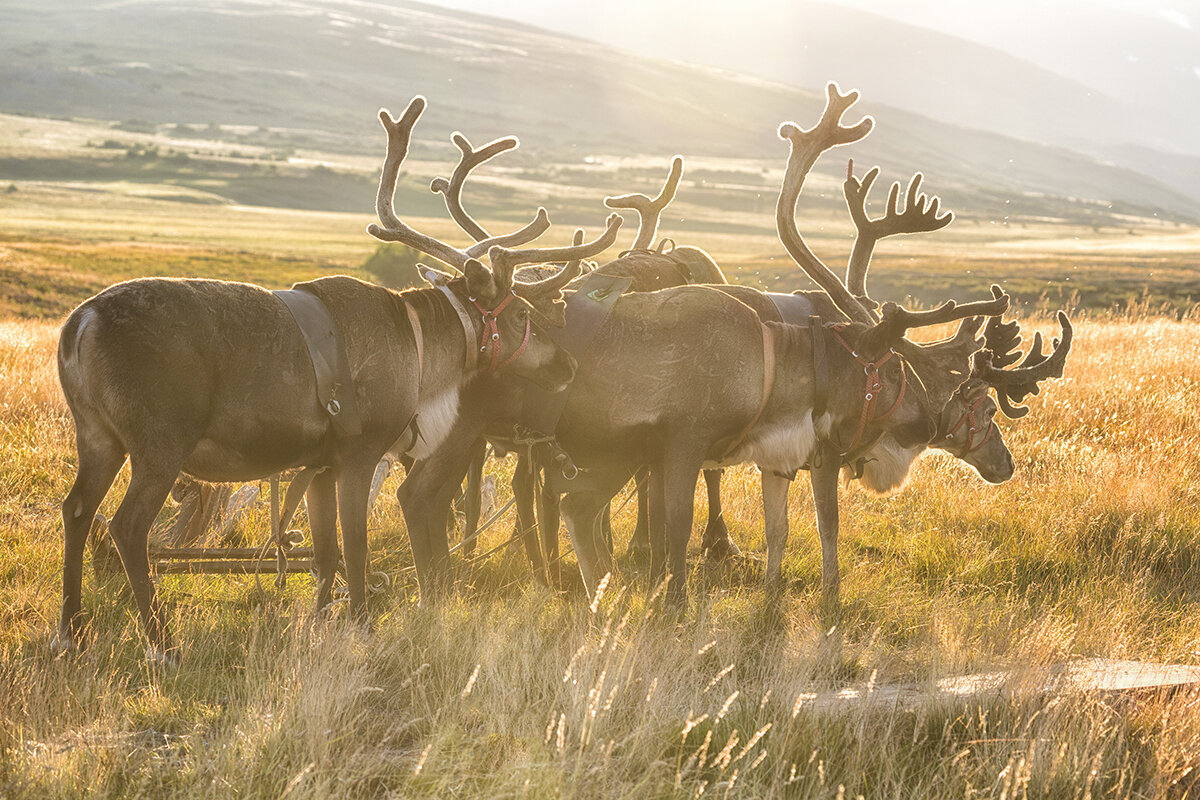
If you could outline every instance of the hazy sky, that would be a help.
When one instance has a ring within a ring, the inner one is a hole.
[[[986,36],[992,19],[1024,19],[1028,25],[1035,26],[1047,14],[1066,16],[1087,14],[1098,7],[1118,8],[1129,11],[1166,16],[1185,26],[1200,25],[1200,0],[1003,0],[999,2],[981,2],[974,0],[820,0],[829,3],[868,11],[909,23],[970,37]],[[432,4],[558,28],[567,20],[586,20],[607,36],[618,29],[634,9],[648,18],[662,18],[678,14],[678,23],[686,24],[688,14],[739,14],[768,13],[789,0],[606,0],[582,2],[550,0],[422,0]]]
[[[1137,14],[1162,18],[1191,31],[1200,26],[1200,0],[1000,0],[993,2],[969,0],[823,0],[830,3],[868,11],[911,24],[946,32],[1029,57],[1028,35],[1033,28],[1048,27],[1069,31],[1071,19],[1080,19],[1101,8],[1117,9]],[[633,50],[664,25],[685,28],[689,17],[726,17],[735,22],[738,15],[769,14],[775,9],[795,4],[787,0],[589,0],[585,2],[557,0],[423,0],[433,4],[522,21],[556,30],[572,32],[620,47],[624,41]],[[1046,50],[1038,60],[1054,61],[1053,45],[1035,45]]]

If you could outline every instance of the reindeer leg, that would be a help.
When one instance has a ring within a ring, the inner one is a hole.
[[[765,581],[768,591],[779,591],[782,587],[782,560],[788,535],[788,522],[787,515],[789,479],[768,471],[762,471],[761,480],[767,550],[767,561],[765,573]]]
[[[612,511],[611,502],[601,510],[599,523],[600,527],[601,536],[608,552],[611,558],[613,551]]]
[[[516,509],[516,529],[523,542],[533,576],[538,583],[545,585],[549,583],[538,534],[538,522],[535,515],[535,471],[538,467],[536,458],[531,458],[527,452],[518,453],[517,463],[512,478],[512,487]]]
[[[629,477],[621,471],[611,472],[592,472],[592,479],[596,482],[593,489],[568,493],[563,498],[560,507],[573,543],[581,572],[589,598],[595,598],[600,582],[612,569],[612,555],[604,545],[599,523],[603,509]]]
[[[397,497],[403,513],[416,568],[420,591],[420,603],[424,606],[434,601],[449,586],[449,565],[448,524],[451,502],[456,487],[460,485],[469,464],[469,449],[444,446],[429,458],[415,463],[407,471],[405,479],[397,490]]]
[[[99,505],[125,460],[125,454],[119,443],[107,435],[92,433],[85,434],[81,425],[77,437],[79,464],[76,479],[62,506],[64,526],[63,608],[58,629],[50,644],[55,656],[77,649],[80,619],[83,563],[86,544]]]
[[[541,551],[544,561],[549,585],[556,589],[562,589],[561,561],[559,555],[560,506],[558,493],[550,487],[549,482],[544,481],[538,504],[539,516],[539,529],[541,544]]]
[[[667,564],[669,572],[668,601],[680,608],[686,607],[687,546],[690,539],[694,515],[694,493],[703,458],[702,451],[692,452],[680,450],[673,453],[669,452],[663,463],[662,495],[663,527],[667,544]]]
[[[352,618],[365,622],[367,618],[365,579],[368,557],[367,526],[367,505],[376,459],[366,466],[357,464],[344,466],[340,471],[337,480],[338,515],[341,525],[346,572],[350,593],[350,610]]]
[[[838,478],[840,470],[840,460],[838,454],[822,446],[817,456],[820,466],[811,470],[812,489],[822,550],[822,596],[821,605],[823,621],[827,629],[837,626],[840,620],[839,573],[837,549],[839,521],[838,516]]]
[[[637,498],[637,520],[635,529],[627,547],[627,555],[643,560],[650,551],[649,528],[649,477],[647,468],[641,468],[635,475]]]
[[[708,500],[708,516],[705,529],[702,536],[702,548],[709,560],[722,560],[740,555],[741,551],[732,541],[723,516],[720,490],[723,470],[719,469],[703,470]]]
[[[646,467],[647,473],[645,490],[646,505],[647,534],[650,560],[649,579],[649,590],[653,593],[666,576],[668,547],[664,524],[665,510],[665,499],[662,463]]]
[[[332,600],[336,570],[340,556],[337,533],[337,480],[333,471],[327,469],[314,476],[306,492],[305,497],[313,544],[314,564],[317,576],[316,613],[321,614]]]
[[[476,534],[478,530],[481,511],[481,502],[482,480],[487,451],[487,442],[481,438],[472,448],[470,456],[470,464],[467,474],[467,481],[463,499],[464,524],[462,534],[464,543],[463,550],[464,555],[469,556],[473,554],[477,543]]]
[[[173,660],[172,649],[162,610],[150,573],[147,547],[149,530],[177,477],[182,459],[172,460],[165,465],[163,460],[149,464],[141,458],[132,460],[130,485],[110,525],[110,534],[118,550],[150,644],[147,654],[151,660]]]

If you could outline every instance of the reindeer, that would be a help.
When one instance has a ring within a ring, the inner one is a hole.
[[[629,291],[644,292],[688,284],[725,284],[725,276],[709,255],[697,247],[674,247],[667,253],[665,240],[652,250],[662,212],[674,198],[683,173],[683,158],[675,155],[663,186],[655,198],[636,193],[606,198],[605,205],[611,209],[630,209],[639,215],[639,227],[631,247],[617,259],[595,269],[597,275],[630,278]],[[444,194],[448,212],[462,230],[478,242],[488,239],[491,234],[462,206],[461,193],[472,171],[490,159],[515,146],[515,138],[498,139],[477,149],[459,132],[452,139],[462,154],[450,178],[438,177],[430,185],[431,191]],[[534,467],[527,452],[519,449],[513,484],[517,508],[517,530],[524,532],[526,548],[534,574],[542,582],[557,586],[557,558],[543,559],[538,545],[533,507],[533,487]],[[473,447],[463,500],[464,522],[464,553],[473,553],[479,518],[480,488],[487,444],[481,437]],[[511,447],[502,429],[492,428],[494,445],[502,452]],[[519,274],[542,279],[549,276],[549,267],[523,267]],[[717,530],[719,519],[709,521],[718,545],[728,542],[728,537]],[[593,270],[589,270],[567,284],[566,290],[576,290]],[[719,472],[706,473],[706,480],[714,487],[719,479]],[[543,504],[544,513],[556,512],[557,497],[550,506]],[[581,241],[582,232],[576,232],[576,242]]]
[[[853,322],[841,331],[761,322],[753,310],[716,288],[689,286],[621,297],[594,340],[590,357],[577,372],[556,436],[575,463],[587,471],[586,479],[565,486],[563,509],[589,594],[594,595],[610,561],[595,524],[603,507],[639,466],[652,464],[651,523],[667,530],[668,553],[652,551],[652,572],[662,574],[669,554],[672,597],[679,602],[685,597],[684,562],[692,512],[692,489],[702,464],[753,461],[775,471],[791,471],[807,464],[818,445],[818,435],[850,437],[856,428],[891,431],[899,443],[912,447],[929,441],[936,433],[937,414],[903,358],[891,352],[908,328],[1005,311],[1007,296],[959,307],[951,301],[930,312],[911,312],[893,305],[878,323]],[[466,452],[487,422],[476,419],[473,431],[464,417],[431,458],[415,466],[398,493],[417,560],[423,599],[436,586],[446,558],[444,501],[431,502],[441,486],[454,485],[465,469]],[[818,344],[828,363],[828,409],[814,420],[813,360]],[[864,368],[879,409],[862,427]],[[496,388],[488,391],[497,405],[520,401],[520,390],[512,388],[506,398]]]
[[[988,398],[988,388],[997,388],[1001,405],[1011,417],[1025,413],[1008,402],[1014,397],[1037,392],[1037,381],[1060,374],[1070,345],[1070,322],[1060,314],[1064,335],[1051,356],[1041,355],[1040,337],[1018,370],[1002,371],[1019,356],[1009,352],[1019,341],[1015,322],[1005,325],[993,316],[982,341],[976,338],[983,319],[966,319],[952,338],[923,346],[901,339],[896,349],[905,355],[929,391],[930,400],[939,408],[937,437],[927,445],[946,451],[967,462],[988,482],[999,483],[1012,477],[1013,459],[992,419],[998,406]],[[905,448],[884,433],[848,444],[825,440],[812,468],[823,551],[823,602],[828,609],[837,610],[837,472],[843,465],[858,464],[865,485],[878,492],[889,491],[903,481],[912,462],[927,446]],[[930,201],[920,193],[921,175],[909,182],[905,210],[898,209],[899,184],[892,188],[885,217],[872,220],[865,212],[865,200],[879,169],[872,170],[862,182],[855,179],[851,161],[844,189],[859,234],[851,256],[848,280],[862,299],[862,311],[873,321],[875,304],[865,299],[865,276],[876,241],[888,235],[938,229],[950,223],[952,215],[939,216],[937,198]],[[804,177],[821,151],[837,143],[857,142],[871,127],[869,118],[852,129],[840,128],[840,118],[857,95],[841,96],[831,84],[829,103],[820,123],[809,132],[789,124],[782,130],[794,145],[776,219],[782,241],[807,272],[814,274],[814,259],[795,226],[794,211]],[[763,321],[799,322],[815,315],[828,321],[845,320],[856,311],[842,312],[831,295],[851,294],[827,269],[813,277],[825,287],[836,281],[844,291],[800,292],[793,295],[766,294],[741,286],[718,287],[755,309]],[[781,579],[781,557],[787,534],[786,491],[793,475],[765,469],[762,474],[768,545],[767,584],[778,585]],[[719,495],[709,482],[710,523],[705,532],[705,550],[721,550],[719,539],[712,536],[714,518],[720,519]],[[544,548],[552,560],[557,547],[556,517],[547,515],[554,522],[546,526]],[[1004,353],[1003,363],[990,364],[990,353]],[[1008,342],[996,341],[1001,328],[1009,332]],[[999,301],[1003,292],[993,286],[993,296]],[[634,542],[644,529],[641,518]],[[731,541],[726,548],[737,552]]]
[[[546,328],[563,324],[562,287],[578,272],[569,268],[537,284],[513,282],[513,270],[522,263],[584,259],[612,245],[621,221],[615,214],[596,241],[575,247],[512,249],[533,240],[550,226],[544,209],[523,229],[459,249],[406,226],[393,212],[395,181],[425,99],[417,96],[399,121],[379,112],[389,140],[376,203],[380,223],[368,229],[378,239],[403,242],[463,272],[440,288],[397,292],[341,275],[298,284],[291,290],[325,309],[329,332],[345,355],[330,398],[319,398],[317,365],[287,304],[262,287],[228,281],[145,278],[114,285],[77,307],[65,322],[57,349],[60,380],[76,427],[79,473],[63,505],[65,535],[62,616],[51,647],[61,654],[78,646],[83,551],[95,512],[128,455],[131,465],[130,483],[110,526],[143,622],[152,659],[173,659],[173,647],[147,564],[147,533],[179,473],[210,481],[246,481],[296,467],[311,468],[307,496],[317,576],[317,610],[330,603],[338,554],[336,527],[340,519],[353,617],[365,616],[366,521],[368,492],[377,462],[388,450],[419,458],[432,451],[454,424],[462,395],[477,376],[506,371],[558,392],[573,378],[575,361],[545,337]],[[487,253],[491,269],[478,259]]]
[[[895,489],[905,481],[912,463],[929,447],[939,448],[970,464],[987,483],[1003,482],[1012,477],[1015,464],[993,419],[997,408],[988,391],[996,388],[1001,409],[1010,417],[1023,416],[1028,410],[1015,404],[1038,391],[1038,382],[1061,375],[1073,336],[1069,319],[1060,311],[1057,317],[1063,333],[1050,355],[1042,354],[1040,334],[1022,363],[1006,371],[1020,356],[1012,352],[1020,342],[1017,322],[1003,323],[997,314],[988,321],[982,341],[976,338],[983,320],[966,318],[952,338],[926,345],[900,339],[895,346],[924,384],[930,400],[939,410],[937,435],[928,443],[905,447],[885,432],[859,453],[829,438],[822,442],[810,470],[823,556],[822,601],[826,609],[836,615],[838,603],[837,537],[838,531],[838,471],[858,465],[864,485],[880,494]],[[866,278],[875,244],[888,235],[940,230],[951,222],[952,214],[939,215],[939,202],[920,193],[922,177],[919,173],[909,182],[903,211],[898,206],[900,184],[892,184],[884,216],[873,220],[866,212],[866,198],[880,170],[872,168],[861,181],[854,176],[851,159],[843,189],[857,232],[844,283],[807,247],[795,224],[795,208],[806,175],[822,151],[863,139],[874,125],[869,116],[850,128],[841,125],[841,117],[857,99],[855,91],[843,96],[832,82],[827,88],[827,105],[818,124],[806,131],[793,123],[782,124],[779,136],[791,142],[791,152],[776,212],[777,230],[787,251],[823,291],[776,295],[732,286],[723,289],[755,308],[762,319],[791,321],[815,315],[824,320],[849,319],[868,325],[879,319],[866,293]],[[788,476],[764,469],[762,479],[768,546],[767,583],[777,585],[781,579],[781,561],[771,556],[771,541],[786,538]],[[994,285],[992,294],[998,301],[1004,293]]]

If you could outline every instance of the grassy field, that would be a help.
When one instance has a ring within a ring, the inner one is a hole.
[[[622,560],[615,585],[593,610],[577,587],[564,599],[534,587],[513,549],[463,571],[458,597],[436,609],[418,609],[402,521],[388,488],[371,521],[373,566],[393,575],[392,586],[374,598],[372,631],[311,619],[312,581],[294,577],[284,592],[245,578],[169,577],[159,581],[184,651],[178,670],[150,667],[124,579],[86,576],[84,606],[91,620],[88,648],[77,657],[52,661],[47,646],[60,603],[61,503],[73,477],[74,439],[52,364],[57,327],[73,303],[113,281],[141,274],[232,276],[278,286],[333,271],[353,272],[373,249],[362,215],[288,211],[162,200],[142,185],[18,182],[0,203],[0,586],[0,797],[913,797],[1188,797],[1200,792],[1200,695],[1112,697],[1008,693],[958,702],[824,712],[805,706],[805,692],[851,684],[916,682],[996,667],[1035,672],[1040,666],[1084,656],[1200,663],[1200,413],[1200,317],[1159,314],[1162,298],[1181,308],[1200,270],[1190,264],[1198,233],[1168,225],[1077,231],[1028,221],[1019,232],[969,224],[947,236],[882,245],[878,276],[900,287],[949,286],[967,269],[980,286],[999,276],[1020,283],[1029,320],[1048,286],[1080,288],[1076,341],[1065,380],[1050,384],[1024,420],[1002,424],[1019,469],[1011,482],[991,488],[949,458],[928,457],[902,494],[880,499],[848,487],[843,493],[843,649],[831,657],[815,613],[821,564],[805,478],[793,489],[785,597],[768,603],[757,558],[714,567],[693,558],[693,603],[685,617],[666,615],[647,597],[640,566]],[[769,235],[715,230],[695,236],[740,278],[789,281]],[[764,552],[755,477],[745,469],[728,481],[726,514],[735,539],[749,554]],[[1124,296],[1089,297],[1079,277],[1107,292],[1121,275],[1133,295],[1151,278],[1151,297],[1124,314],[1102,310]],[[845,226],[831,217],[815,245],[835,263],[848,245]],[[266,512],[259,507],[241,527],[248,542],[265,537]],[[615,517],[619,541],[632,528],[631,504]],[[504,523],[487,534],[485,547],[507,538]],[[419,224],[447,234],[444,223],[422,219]],[[176,509],[169,503],[158,524],[167,526]],[[111,516],[119,491],[101,509]]]

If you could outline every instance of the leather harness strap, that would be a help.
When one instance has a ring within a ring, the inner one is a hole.
[[[864,369],[866,377],[863,406],[855,436],[850,445],[846,448],[834,447],[843,458],[854,451],[859,445],[869,423],[886,419],[897,410],[903,400],[907,386],[907,372],[903,359],[891,348],[879,361],[871,362],[861,357],[842,337],[839,332],[848,326],[841,324],[836,324],[828,327],[833,336]],[[900,386],[896,400],[888,410],[876,416],[875,410],[883,384],[879,378],[879,368],[894,356],[900,361],[901,369]]]
[[[362,419],[357,405],[352,373],[341,332],[326,306],[316,294],[303,287],[286,290],[279,290],[272,292],[286,307],[297,324],[307,347],[314,373],[318,400],[329,415],[336,431],[343,436],[359,436],[362,432]]]
[[[454,292],[445,284],[436,286],[447,298],[459,317],[462,324],[466,343],[464,361],[464,366],[467,371],[473,370],[477,360],[476,351],[473,337],[474,327],[468,312]]]
[[[479,347],[480,352],[485,352],[490,346],[491,356],[486,372],[494,373],[499,369],[507,366],[517,359],[526,348],[531,336],[531,322],[526,316],[524,337],[521,343],[508,358],[499,363],[499,357],[501,345],[498,324],[498,317],[516,297],[515,293],[511,293],[492,309],[486,309],[473,297],[467,298],[482,315],[484,324]]]
[[[938,441],[946,441],[953,437],[958,430],[966,423],[967,427],[967,447],[958,457],[964,456],[982,448],[990,439],[996,428],[994,420],[990,421],[983,437],[977,444],[972,442],[975,434],[980,430],[976,417],[979,408],[987,398],[986,393],[973,403],[967,403],[963,397],[959,400],[964,404],[965,410],[958,420],[945,434],[938,437]],[[961,389],[955,393],[956,397],[961,393]]]
[[[809,327],[812,343],[814,384],[814,395],[812,415],[814,422],[826,414],[828,407],[829,383],[829,369],[827,347],[827,341],[824,331],[824,326],[820,318],[812,315],[809,319]]]
[[[759,421],[765,411],[772,394],[775,380],[776,365],[775,342],[774,332],[768,325],[761,325],[763,342],[763,371],[764,371],[762,400],[756,413],[749,423],[716,460],[722,461],[733,453],[742,443]]]
[[[417,384],[419,389],[421,381],[423,377],[423,333],[420,320],[413,306],[409,303],[405,302],[404,304],[414,337],[418,364],[418,380]]]

